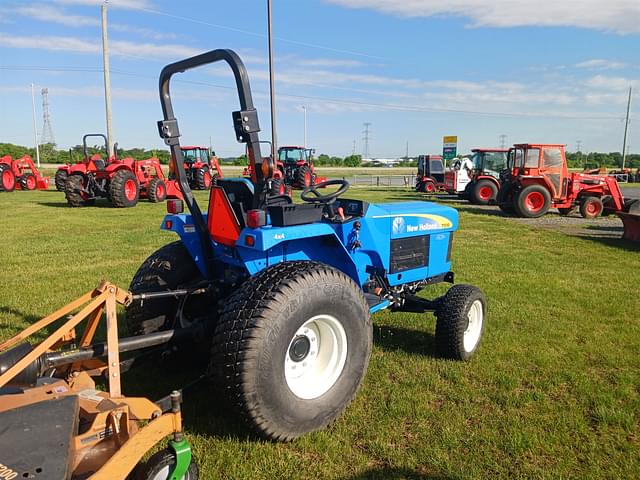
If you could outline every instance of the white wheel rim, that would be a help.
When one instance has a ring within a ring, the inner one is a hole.
[[[168,480],[170,476],[171,471],[170,470],[170,466],[165,466],[153,476],[154,477],[148,480]],[[184,480],[186,476],[184,476],[180,479]]]
[[[347,354],[347,338],[344,329],[339,321],[334,316],[324,314],[315,316],[305,322],[296,332],[289,343],[285,356],[284,366],[287,385],[293,394],[302,399],[308,400],[318,398],[329,390],[336,382],[340,376],[345,366]]]
[[[483,322],[483,306],[481,300],[475,300],[472,304],[467,314],[468,320],[468,324],[463,336],[463,344],[466,352],[472,352],[477,345],[481,334]]]

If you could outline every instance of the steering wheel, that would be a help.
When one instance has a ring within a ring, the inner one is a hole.
[[[303,201],[311,203],[321,203],[328,204],[333,202],[337,198],[348,190],[350,185],[347,180],[333,179],[335,180],[330,180],[306,187],[302,192],[300,197]],[[324,195],[318,193],[317,189],[333,185],[340,185],[340,188],[336,191],[332,193]],[[310,196],[311,193],[315,196]]]

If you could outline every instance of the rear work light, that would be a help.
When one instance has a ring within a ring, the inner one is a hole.
[[[170,214],[178,214],[183,212],[184,210],[183,200],[167,200],[166,204],[167,212]]]
[[[251,228],[258,228],[266,224],[266,215],[264,210],[255,209],[247,211],[247,226]]]

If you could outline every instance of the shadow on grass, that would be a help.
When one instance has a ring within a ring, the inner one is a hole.
[[[602,244],[610,247],[614,247],[620,249],[632,252],[636,252],[640,251],[640,243],[613,237],[601,236],[577,235],[581,239],[587,240]]]
[[[42,318],[32,314],[29,314],[17,309],[4,306],[0,306],[0,313],[5,313],[18,316],[27,324],[30,325],[36,322]]]
[[[455,477],[447,475],[437,474],[424,474],[409,469],[389,467],[383,467],[379,468],[371,469],[349,477],[345,477],[345,480],[399,480],[456,480],[460,477]]]
[[[115,208],[110,202],[106,200],[100,201],[98,200],[91,204],[80,207],[81,208],[108,208],[110,209]],[[73,208],[65,201],[61,201],[57,202],[37,202],[37,204],[43,206],[47,207],[60,208]]]
[[[435,338],[433,334],[427,332],[396,327],[384,326],[374,326],[373,335],[374,344],[385,351],[394,352],[399,350],[414,355],[421,355],[438,358],[435,342]]]

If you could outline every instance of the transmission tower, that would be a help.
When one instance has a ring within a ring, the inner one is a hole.
[[[49,111],[48,88],[44,88],[41,90],[43,102],[43,128],[40,143],[43,144],[55,144],[55,140],[51,124],[50,116]]]
[[[503,134],[502,134],[499,136],[500,146],[501,149],[505,149],[506,147],[506,143],[507,135]]]
[[[371,124],[372,123],[366,122],[362,125],[364,126],[363,137],[364,147],[363,158],[369,158],[369,148],[370,132],[369,128]]]

